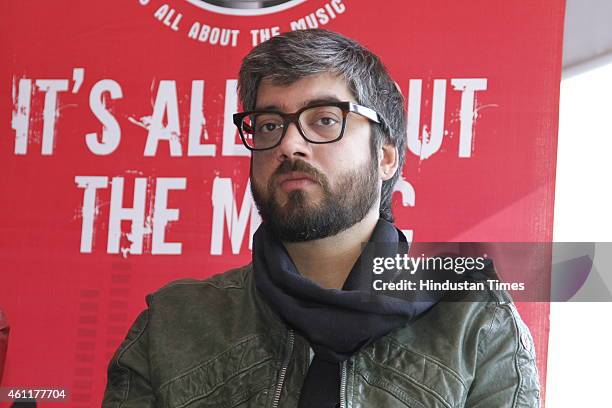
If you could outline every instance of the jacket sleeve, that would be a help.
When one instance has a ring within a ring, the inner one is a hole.
[[[520,317],[513,303],[497,304],[490,326],[479,343],[477,356],[476,371],[465,404],[465,408],[532,408],[540,406],[539,395],[539,382],[536,364],[534,346],[529,330]]]
[[[151,408],[156,406],[155,397],[150,383],[148,351],[148,340],[147,331],[149,311],[145,310],[138,317],[130,329],[125,339],[115,353],[109,364],[107,384],[103,399],[102,408]]]

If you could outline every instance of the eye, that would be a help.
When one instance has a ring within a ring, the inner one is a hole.
[[[320,117],[315,123],[315,124],[325,126],[332,126],[340,122],[334,118],[330,117]]]
[[[341,126],[343,118],[341,109],[337,107],[324,105],[326,106],[316,106],[304,111],[300,118],[301,122],[304,127],[309,128],[316,132],[327,132],[332,130],[334,131]]]
[[[266,133],[273,132],[281,128],[281,124],[279,124],[272,122],[265,122],[257,126],[257,131],[260,133]]]

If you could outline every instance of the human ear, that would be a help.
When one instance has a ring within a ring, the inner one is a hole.
[[[382,181],[390,180],[398,169],[399,161],[398,152],[396,147],[390,144],[383,144],[379,150],[379,174]]]

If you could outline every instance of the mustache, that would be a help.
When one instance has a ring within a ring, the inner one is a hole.
[[[281,164],[273,173],[270,180],[270,186],[274,185],[278,177],[285,174],[293,172],[302,172],[306,174],[316,182],[324,187],[328,187],[329,183],[325,175],[312,165],[300,159],[294,160],[284,160]]]

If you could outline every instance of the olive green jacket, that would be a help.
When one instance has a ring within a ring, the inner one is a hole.
[[[188,280],[176,281],[147,297],[148,309],[141,313],[109,364],[108,381],[103,403],[104,408],[159,407],[177,408],[214,407],[296,407],[310,360],[310,348],[306,339],[285,325],[256,290],[251,264],[202,281]],[[505,292],[469,292],[465,302],[441,302],[413,322],[376,340],[343,363],[340,392],[341,406],[346,408],[377,407],[445,408],[456,407],[490,408],[539,407],[539,386],[532,337]]]

